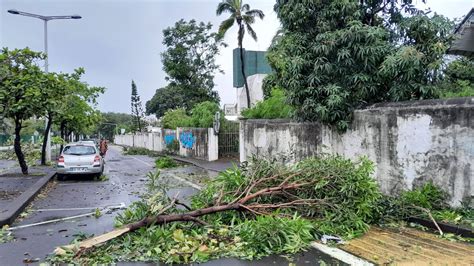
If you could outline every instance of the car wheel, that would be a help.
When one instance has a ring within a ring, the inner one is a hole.
[[[65,176],[62,174],[57,174],[57,180],[62,181],[66,180],[65,179]]]

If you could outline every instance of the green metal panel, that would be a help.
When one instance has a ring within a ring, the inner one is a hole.
[[[10,138],[10,135],[8,135],[0,134],[0,146],[5,145],[3,144],[7,143]]]
[[[271,68],[266,58],[266,51],[247,51],[243,49],[244,53],[245,73],[247,77],[256,74],[268,74],[272,72]],[[233,86],[237,88],[244,86],[244,82],[241,70],[240,50],[241,49],[237,48],[233,50]]]
[[[35,144],[36,143],[38,143],[40,139],[40,136],[28,135],[21,135],[20,138],[22,143],[31,142],[33,136]],[[8,135],[0,134],[0,146],[4,145],[14,138],[14,136]]]

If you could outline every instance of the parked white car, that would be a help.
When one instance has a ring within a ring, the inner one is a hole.
[[[57,176],[59,180],[63,180],[65,175],[81,175],[92,174],[98,176],[102,175],[104,168],[104,160],[102,156],[100,156],[99,150],[95,144],[89,143],[80,142],[76,143],[71,143],[66,145],[58,159],[57,166]]]

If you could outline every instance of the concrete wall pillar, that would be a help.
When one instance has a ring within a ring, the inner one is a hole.
[[[212,128],[208,128],[208,161],[213,161],[218,160],[218,134],[214,134],[214,129]]]

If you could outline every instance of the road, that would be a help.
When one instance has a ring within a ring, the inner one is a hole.
[[[111,146],[107,154],[105,173],[109,179],[105,181],[95,181],[91,179],[77,178],[69,178],[65,181],[59,182],[55,181],[48,185],[46,192],[37,197],[28,210],[28,216],[11,226],[29,225],[51,220],[91,213],[97,208],[123,205],[127,206],[134,201],[138,200],[141,193],[145,190],[146,174],[153,170],[153,159],[146,156],[126,156],[121,154],[120,147]],[[38,259],[42,261],[58,246],[68,244],[77,234],[96,235],[104,233],[113,229],[113,220],[120,210],[107,211],[97,219],[93,216],[83,217],[14,230],[15,241],[0,245],[0,265],[21,265],[24,259]],[[174,170],[162,171],[162,175],[173,187],[167,191],[170,196],[175,196],[179,191],[179,199],[184,202],[188,201],[189,197],[199,190],[199,178],[205,178],[209,175],[216,175],[193,166],[186,166]],[[210,265],[272,265],[288,265],[288,260],[278,256],[273,256],[257,262],[240,261],[236,259],[226,259],[206,263]],[[312,250],[297,257],[297,265],[316,265],[321,260],[328,262],[336,262],[331,258],[314,250]],[[185,179],[186,173],[191,173],[195,181],[191,183]]]

